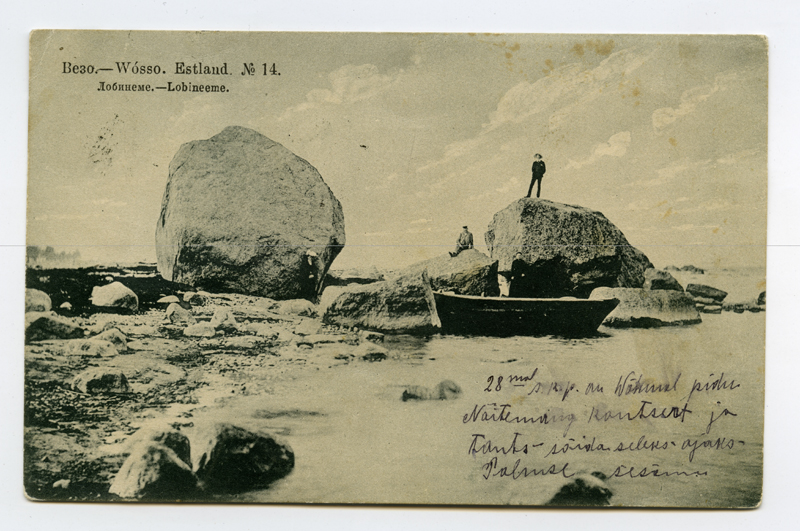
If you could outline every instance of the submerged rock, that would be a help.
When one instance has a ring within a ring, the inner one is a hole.
[[[623,328],[647,328],[665,326],[687,325],[700,323],[701,319],[692,297],[682,292],[666,290],[648,290],[632,288],[612,288],[602,287],[594,290],[590,295],[589,299],[599,299],[616,298],[620,300],[620,304],[609,314],[603,322],[604,326]]]
[[[216,329],[211,323],[207,322],[202,322],[200,323],[194,324],[186,327],[183,331],[183,335],[189,337],[214,337],[216,333]]]
[[[644,271],[653,266],[643,253],[630,245],[622,232],[601,213],[584,208],[531,198],[521,198],[495,215],[485,235],[491,259],[499,260],[499,271],[511,271],[516,252],[522,254],[521,261],[516,264],[515,272],[529,280],[513,282],[511,288],[515,296],[532,297],[560,297],[564,296],[587,297],[594,288],[603,287],[642,288],[644,281]]]
[[[344,218],[340,204],[314,167],[281,145],[254,131],[243,127],[228,127],[213,138],[185,143],[172,160],[156,231],[158,270],[165,279],[220,292],[234,292],[283,299],[303,298],[314,300],[319,295],[325,274],[345,243]]]
[[[215,311],[211,320],[211,325],[217,330],[222,330],[226,332],[232,332],[237,331],[238,327],[237,321],[230,310],[226,308],[217,308]]]
[[[93,368],[85,371],[74,378],[71,384],[71,388],[76,391],[89,394],[110,393],[127,393],[131,391],[126,377],[122,372],[104,368]]]
[[[458,398],[462,393],[460,386],[451,380],[443,380],[433,389],[423,386],[410,386],[404,390],[402,397],[402,401],[415,400],[446,400]]]
[[[110,328],[91,338],[95,340],[107,341],[113,345],[118,350],[127,350],[127,338],[118,328]]]
[[[707,299],[710,299],[717,303],[721,303],[729,293],[713,287],[701,284],[691,284],[691,283],[686,286],[686,292],[696,297]]]
[[[94,337],[89,339],[75,339],[67,342],[65,353],[68,355],[79,355],[83,357],[98,358],[104,358],[113,357],[118,355],[118,351],[115,346],[111,342]]]
[[[197,479],[190,467],[176,452],[164,443],[155,441],[146,441],[134,448],[120,469],[109,488],[109,492],[123,498],[148,499],[166,501],[177,501],[192,497],[197,488]]]
[[[52,302],[49,296],[42,291],[28,288],[25,292],[25,312],[49,312],[52,308]]]
[[[119,282],[115,282],[102,286],[95,286],[92,290],[91,300],[93,305],[104,308],[122,309],[132,311],[138,310],[138,297],[134,292]]]
[[[186,325],[195,324],[196,320],[190,311],[177,303],[170,303],[166,310],[165,315],[170,322],[174,324],[182,324]]]
[[[274,311],[279,314],[288,315],[293,315],[311,317],[316,317],[318,314],[316,305],[308,300],[302,299],[292,299],[275,303],[271,308]]]
[[[590,474],[584,473],[579,473],[568,483],[562,486],[560,490],[544,505],[548,506],[608,506],[613,493],[605,482],[606,478],[605,474],[596,471]]]
[[[215,492],[239,492],[263,488],[274,481],[287,475],[294,468],[294,454],[289,446],[278,441],[270,435],[254,433],[239,427],[223,422],[209,427],[197,434],[193,452],[193,463],[196,474],[207,490]]]
[[[351,286],[345,289],[328,307],[323,317],[323,322],[352,328],[356,327],[387,332],[409,331],[418,332],[431,331],[439,325],[435,310],[433,295],[427,276],[423,274],[416,277],[403,277],[390,281],[384,281],[361,286]]]

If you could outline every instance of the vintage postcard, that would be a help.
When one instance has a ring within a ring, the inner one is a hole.
[[[767,151],[767,41],[756,35],[618,35],[186,32],[38,30],[31,33],[25,340],[24,490],[31,500],[290,503],[752,508],[762,499],[766,289]]]

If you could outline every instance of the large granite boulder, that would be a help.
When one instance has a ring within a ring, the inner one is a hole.
[[[326,272],[345,243],[344,218],[340,204],[314,167],[279,144],[252,130],[241,127],[228,127],[212,138],[190,142],[182,146],[170,164],[168,180],[156,229],[156,245],[159,271],[165,279],[220,292],[234,292],[282,299],[305,298],[313,301],[319,295]]]
[[[602,324],[606,326],[620,328],[651,328],[655,327],[687,325],[700,323],[701,319],[692,297],[685,293],[672,290],[649,290],[633,288],[613,288],[601,287],[592,291],[589,299],[601,299],[616,298],[621,302],[606,318]]]
[[[516,252],[523,254],[518,267],[529,281],[521,288],[512,286],[518,297],[554,297],[571,296],[585,298],[596,288],[601,286],[641,288],[644,282],[644,271],[653,266],[644,254],[629,244],[622,232],[599,212],[576,206],[572,206],[534,198],[521,198],[495,215],[485,235],[491,259],[499,261],[499,271],[511,271]]]
[[[324,323],[374,330],[394,332],[427,332],[440,325],[435,310],[435,304],[429,280],[425,273],[415,276],[402,276],[392,280],[365,285],[357,285],[346,288],[327,308],[323,317]]]
[[[432,289],[436,291],[452,291],[459,294],[495,296],[499,294],[497,277],[498,263],[476,249],[469,249],[461,252],[455,257],[445,254],[412,265],[398,272],[393,278],[404,277],[419,277],[425,270],[430,281]]]

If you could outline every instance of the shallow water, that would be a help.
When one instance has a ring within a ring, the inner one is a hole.
[[[541,504],[550,499],[566,481],[564,475],[596,471],[606,474],[614,506],[752,506],[761,500],[765,313],[704,315],[702,325],[644,330],[614,330],[601,327],[602,336],[581,339],[515,337],[489,338],[386,336],[390,359],[377,363],[359,362],[341,363],[318,371],[305,368],[276,383],[265,393],[231,397],[195,413],[195,421],[224,420],[278,434],[292,447],[297,461],[293,472],[267,489],[238,495],[231,501],[268,502],[484,504]],[[401,401],[403,390],[410,385],[434,386],[445,378],[457,382],[464,392],[457,400]],[[463,422],[466,415],[486,404],[506,404],[512,418],[522,416],[536,419],[547,413],[548,422]],[[632,372],[652,384],[674,385],[675,390],[617,396],[613,392],[619,380]],[[644,400],[653,403],[643,411],[687,408],[680,418],[636,418],[632,420],[596,420],[607,410],[635,415]],[[518,454],[470,453],[471,441],[509,448],[516,432]],[[509,474],[518,458],[518,470],[564,470],[564,474],[534,475],[518,478],[491,476],[505,466]],[[577,450],[546,456],[553,446],[585,444],[593,440],[610,450]],[[724,373],[729,389],[690,392],[694,382],[711,382]],[[721,449],[699,448],[690,459],[685,441],[716,441],[724,436]],[[615,451],[619,445],[635,447],[641,436],[667,449]],[[687,474],[654,478],[652,470]],[[511,376],[533,376],[532,380],[511,382]],[[722,416],[708,428],[711,413]],[[496,455],[497,467],[486,465]],[[651,472],[637,478],[644,466]],[[592,409],[601,411],[590,422]],[[586,394],[589,382],[596,386]]]

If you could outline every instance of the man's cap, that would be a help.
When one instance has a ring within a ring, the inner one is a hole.
[[[535,157],[540,157],[541,159],[541,154],[537,153],[536,152]]]
[[[465,225],[465,226],[462,227],[465,229],[467,229],[469,227]]]

